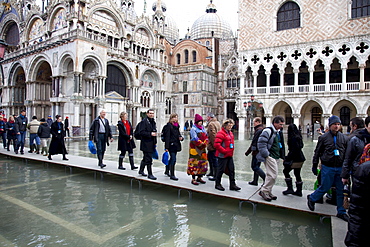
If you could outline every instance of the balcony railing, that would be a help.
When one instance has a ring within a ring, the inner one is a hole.
[[[286,94],[301,93],[311,93],[310,85],[300,85],[296,86],[290,85],[288,86],[284,86],[282,87],[278,86],[268,87],[270,88],[264,87],[260,87],[254,88],[250,87],[245,89],[245,94],[249,95],[256,94],[278,94],[282,93]],[[360,82],[350,82],[346,83],[332,83],[328,84],[328,92],[354,92],[360,90]],[[313,86],[312,93],[326,92],[326,84],[314,84]],[[365,83],[365,90],[370,90],[370,81]],[[283,92],[280,91],[283,90]]]

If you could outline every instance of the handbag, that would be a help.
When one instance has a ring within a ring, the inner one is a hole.
[[[90,151],[92,154],[96,154],[97,152],[96,148],[93,142],[94,141],[89,141],[88,143],[88,147]]]
[[[293,160],[291,160],[289,161],[285,159],[283,162],[283,165],[286,166],[291,167],[293,163]]]
[[[162,163],[167,166],[169,161],[169,153],[166,151],[165,151],[162,156]]]

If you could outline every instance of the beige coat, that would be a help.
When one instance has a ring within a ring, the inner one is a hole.
[[[209,142],[208,142],[207,146],[207,150],[210,151],[215,151],[214,144],[215,139],[217,132],[219,132],[221,129],[221,124],[218,122],[216,116],[209,121],[207,128],[207,133]]]

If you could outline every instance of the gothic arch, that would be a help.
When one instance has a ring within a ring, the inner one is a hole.
[[[113,65],[119,68],[122,72],[125,77],[127,84],[127,86],[132,86],[134,82],[134,71],[133,73],[132,68],[123,63],[119,61],[112,60],[107,63],[107,67],[109,65]]]
[[[361,113],[360,111],[362,108],[359,104],[358,102],[351,98],[347,97],[340,97],[333,99],[329,105],[328,108],[330,111],[331,114],[333,112],[335,107],[337,106],[339,102],[343,102],[345,101],[351,103],[355,109],[357,114]]]
[[[74,72],[75,62],[73,59],[74,56],[73,55],[71,52],[67,51],[68,52],[63,53],[58,60],[60,61],[58,66],[57,66],[59,69],[59,75],[63,75],[65,76],[66,71],[69,71],[68,67],[71,60],[73,64],[73,70]]]
[[[325,105],[321,100],[316,98],[317,97],[310,97],[302,101],[300,101],[300,102],[296,108],[297,111],[296,112],[300,113],[305,105],[309,102],[311,101],[316,103],[320,106],[323,111],[323,114],[330,114],[328,110],[325,106]]]
[[[293,115],[294,114],[296,113],[296,108],[295,110],[294,105],[291,101],[287,100],[278,99],[271,102],[273,103],[269,104],[269,107],[267,107],[267,110],[264,106],[265,112],[265,114],[272,114],[280,102],[287,104],[292,110]]]
[[[35,15],[31,17],[28,22],[25,29],[26,30],[24,39],[27,41],[31,41],[34,40],[37,42],[36,38],[42,38],[42,37],[46,31],[46,27],[44,22],[40,16],[36,15]]]

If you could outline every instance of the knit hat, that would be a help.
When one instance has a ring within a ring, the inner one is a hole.
[[[41,122],[45,122],[45,118],[41,118],[40,121]]]
[[[329,126],[331,126],[333,124],[337,123],[341,124],[341,121],[339,117],[335,115],[334,115],[330,117],[329,120]]]
[[[197,123],[200,121],[203,121],[203,119],[199,114],[195,114],[195,117],[194,122]]]

